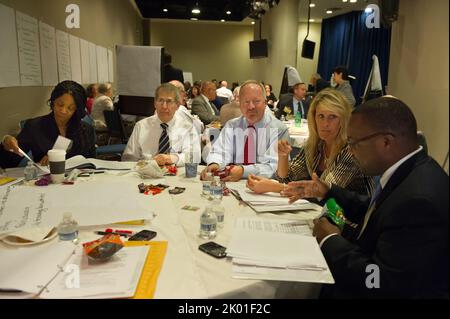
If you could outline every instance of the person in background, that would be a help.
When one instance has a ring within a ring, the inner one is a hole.
[[[281,96],[279,101],[277,105],[277,110],[275,115],[279,120],[283,115],[286,119],[290,119],[294,118],[298,111],[300,112],[301,118],[306,119],[307,117],[309,106],[311,99],[305,99],[307,90],[305,83],[300,82],[293,85],[293,93],[288,93]]]
[[[187,93],[190,92],[192,86],[190,82],[189,81],[185,81],[183,84],[185,92]]]
[[[193,100],[191,108],[192,114],[197,115],[204,124],[206,125],[214,121],[219,121],[219,112],[215,105],[211,102],[216,99],[216,85],[212,82],[206,81],[202,83],[201,90],[201,94]]]
[[[334,88],[344,94],[351,106],[354,107],[356,103],[356,102],[351,85],[349,81],[348,71],[346,67],[344,66],[337,66],[333,71],[333,78],[334,82],[338,85]]]
[[[242,115],[242,112],[240,108],[239,98],[239,94],[240,88],[238,85],[233,92],[233,101],[230,103],[223,105],[220,111],[220,120],[222,127],[230,120],[238,117]]]
[[[185,107],[186,101],[186,93],[184,87],[184,85],[180,82],[176,80],[173,80],[169,82],[169,83],[175,86],[179,91],[180,99],[180,103],[177,111],[176,112],[181,115],[189,121],[192,122],[197,131],[198,134],[200,135],[204,128],[204,126],[202,122],[196,117],[192,115],[190,111]]]
[[[104,132],[108,130],[106,124],[103,111],[106,110],[113,110],[114,108],[112,99],[113,95],[111,83],[103,83],[98,86],[98,95],[94,102],[92,111],[91,116],[95,123],[95,127],[96,131],[100,132]]]
[[[82,121],[82,119],[86,114],[86,93],[84,88],[79,84],[73,81],[64,81],[55,86],[48,101],[51,111],[49,114],[32,119],[27,120],[17,138],[9,135],[5,136],[0,146],[0,165],[4,168],[17,166],[23,158],[18,148],[27,153],[31,150],[34,161],[44,165],[48,164],[47,152],[52,148],[55,142],[60,135],[71,140],[72,144],[67,151],[67,159],[76,155],[82,155],[87,158],[95,157],[95,133],[92,126]]]
[[[328,87],[330,87],[330,82],[327,81],[323,79],[322,78],[319,73],[314,73],[311,77],[310,81],[311,85],[311,91],[315,92],[313,93],[316,94],[320,92],[320,91]]]
[[[272,89],[272,85],[270,84],[265,84],[265,89],[267,104],[271,110],[274,109],[275,105],[275,101],[276,103],[278,101],[275,95],[273,94]]]
[[[226,99],[225,104],[230,103],[233,99],[233,95],[232,91],[227,88],[228,84],[227,81],[222,80],[219,84],[220,87],[216,90],[217,97],[220,97]]]
[[[92,110],[95,98],[98,96],[98,85],[96,84],[89,84],[86,89],[87,98],[86,107],[87,113],[89,116],[92,112]]]
[[[175,68],[172,64],[172,57],[169,53],[165,52],[164,51],[164,55],[163,60],[164,60],[163,73],[163,81],[161,82],[165,83],[168,82],[172,80],[177,80],[183,83],[184,81],[183,71],[181,69]]]
[[[371,176],[381,176],[375,192],[372,197],[362,196],[340,187],[333,183],[328,183],[316,178],[311,181],[292,182],[284,193],[291,201],[306,197],[334,198],[341,207],[347,220],[360,225],[358,237],[354,240],[349,240],[341,236],[340,229],[323,217],[315,220],[313,231],[336,283],[323,288],[321,298],[376,298],[449,299],[449,177],[436,161],[427,155],[422,146],[418,144],[416,119],[408,106],[400,100],[392,96],[385,96],[367,101],[354,110],[348,128],[348,145],[359,166],[364,173]]]
[[[192,108],[192,103],[195,98],[201,94],[200,91],[200,87],[201,85],[194,84],[191,88],[188,94],[189,97],[187,101],[187,108],[190,109]]]
[[[243,115],[235,119],[229,120],[214,143],[210,152],[206,160],[207,166],[202,172],[201,177],[205,178],[207,172],[214,172],[227,166],[233,164],[230,168],[230,175],[222,180],[227,181],[237,181],[243,178],[245,179],[251,174],[261,175],[267,177],[273,176],[277,166],[276,145],[280,139],[289,139],[289,135],[287,127],[280,121],[266,112],[265,90],[261,83],[252,80],[248,80],[241,86],[239,94],[239,101],[241,110]]]
[[[279,141],[278,146],[278,165],[275,180],[254,176],[248,178],[248,187],[257,193],[274,192],[282,192],[290,181],[311,180],[315,173],[322,181],[335,183],[341,187],[349,189],[363,195],[370,195],[374,187],[372,179],[364,175],[356,164],[355,160],[348,147],[346,131],[351,114],[351,108],[344,96],[336,90],[329,88],[322,91],[312,100],[308,116],[309,137],[297,156],[289,164],[289,154],[293,150],[287,141]]]
[[[155,114],[147,118],[137,122],[129,139],[122,157],[122,161],[133,161],[154,159],[160,165],[171,165],[184,166],[186,153],[193,153],[195,162],[200,163],[200,138],[191,121],[186,121],[186,118],[177,112],[180,102],[180,97],[178,88],[170,83],[163,83],[156,89],[155,96]]]

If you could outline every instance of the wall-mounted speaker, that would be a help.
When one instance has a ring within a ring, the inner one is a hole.
[[[262,39],[260,40],[249,41],[250,59],[263,58],[268,57],[268,50],[267,39]]]

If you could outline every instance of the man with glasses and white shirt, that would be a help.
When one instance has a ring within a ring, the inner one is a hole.
[[[125,150],[122,156],[122,161],[136,161],[144,159],[153,159],[160,165],[171,165],[184,166],[186,153],[193,154],[194,162],[200,163],[200,141],[199,136],[192,122],[188,121],[182,116],[176,113],[180,100],[179,90],[173,85],[165,82],[156,89],[155,98],[155,114],[136,123]]]

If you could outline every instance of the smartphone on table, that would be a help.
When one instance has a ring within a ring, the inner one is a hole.
[[[226,247],[220,245],[214,242],[209,242],[202,244],[201,244],[198,249],[216,258],[222,258],[226,257]]]
[[[157,234],[157,232],[149,230],[143,230],[131,236],[128,240],[129,241],[149,241],[154,238]]]

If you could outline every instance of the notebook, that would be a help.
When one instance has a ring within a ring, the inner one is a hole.
[[[102,160],[91,158],[86,158],[81,155],[77,155],[66,160],[66,170],[79,169],[85,169],[108,170],[130,170],[134,168],[136,164],[135,162],[126,162],[110,161]]]

